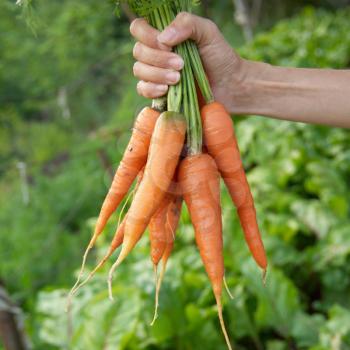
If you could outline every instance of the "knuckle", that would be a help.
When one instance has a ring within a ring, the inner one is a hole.
[[[208,28],[211,28],[209,29],[213,32],[215,32],[219,31],[219,30],[215,22],[211,21],[210,19],[206,19]]]
[[[184,12],[180,12],[177,16],[177,18],[184,26],[189,25],[192,21],[192,15],[190,13],[186,12],[182,11]]]
[[[158,67],[159,68],[163,68],[168,65],[167,64],[171,56],[167,55],[169,54],[164,52],[159,52],[158,54],[154,56],[153,61],[154,66]]]

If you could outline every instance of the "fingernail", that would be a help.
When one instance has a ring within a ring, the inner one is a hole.
[[[168,87],[167,85],[158,85],[157,84],[156,89],[159,93],[165,93],[167,91]]]
[[[174,57],[169,60],[169,64],[173,69],[177,69],[179,70],[183,68],[184,66],[184,62],[182,58],[180,57]]]
[[[166,74],[166,78],[167,80],[170,84],[173,83],[177,83],[180,79],[180,73],[178,72],[170,72]]]
[[[175,29],[171,27],[167,27],[163,32],[158,35],[158,41],[164,44],[168,44],[171,41],[176,37],[177,33]]]

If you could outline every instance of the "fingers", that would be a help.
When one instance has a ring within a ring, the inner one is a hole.
[[[146,98],[154,99],[162,96],[166,93],[168,89],[168,85],[158,84],[147,82],[140,80],[137,85],[137,90],[138,94]]]
[[[137,18],[131,23],[130,28],[130,32],[135,39],[138,41],[149,47],[165,51],[171,51],[170,47],[160,43],[158,40],[159,31],[154,28],[150,25],[148,23],[145,19]]]
[[[210,44],[217,39],[220,33],[215,24],[209,20],[184,12],[178,14],[175,20],[161,33],[150,25],[143,19],[137,19],[133,21],[130,27],[130,31],[137,41],[133,52],[134,56],[137,61],[134,66],[134,75],[140,80],[137,86],[137,90],[140,95],[149,98],[156,98],[165,94],[168,89],[168,85],[175,85],[180,79],[180,74],[178,71],[182,69],[184,64],[183,59],[171,51],[172,47],[190,38],[196,41],[200,48]]]
[[[167,69],[164,69],[148,65],[141,62],[137,62],[134,64],[133,71],[134,75],[141,80],[159,84],[163,84],[172,85],[176,84],[180,79],[180,72]]]
[[[141,43],[142,42],[137,42],[134,47],[133,55],[136,60],[149,65],[155,66],[161,68],[177,70],[181,70],[184,65],[183,59],[179,56],[171,52],[158,50],[147,46]]]
[[[219,31],[216,26],[213,22],[207,19],[185,12],[180,12],[177,16],[173,22],[162,32],[159,34],[157,38],[160,43],[168,47],[174,46],[188,39],[192,39],[201,47],[209,45],[218,37]]]

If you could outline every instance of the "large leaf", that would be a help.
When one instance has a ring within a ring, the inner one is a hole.
[[[257,299],[257,306],[254,317],[259,327],[272,327],[283,336],[288,337],[292,332],[293,326],[296,320],[297,315],[302,311],[298,290],[293,284],[293,282],[284,275],[282,271],[270,266],[266,286],[263,285],[261,278],[257,269],[252,263],[244,264],[242,271],[249,290]]]

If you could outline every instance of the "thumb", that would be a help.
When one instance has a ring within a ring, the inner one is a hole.
[[[188,39],[192,39],[197,43],[199,47],[203,47],[212,43],[218,31],[217,27],[213,22],[208,19],[204,18],[191,14],[187,12],[181,12],[176,16],[175,20],[158,35],[158,41],[162,44],[172,47],[177,45],[182,42]]]

